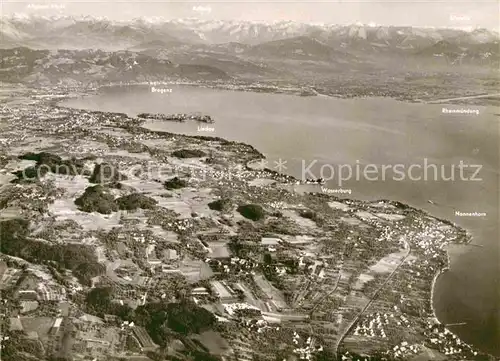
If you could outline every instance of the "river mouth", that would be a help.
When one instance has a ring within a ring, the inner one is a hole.
[[[498,121],[493,114],[499,112],[492,107],[478,107],[479,115],[442,115],[443,105],[411,104],[385,99],[356,99],[344,100],[320,97],[300,97],[278,94],[261,94],[176,86],[167,94],[152,93],[148,87],[110,88],[98,95],[62,102],[64,106],[105,111],[123,112],[133,115],[143,112],[173,113],[199,111],[211,115],[215,120],[214,131],[200,131],[197,123],[148,122],[145,126],[149,129],[192,135],[215,136],[251,144],[264,153],[272,170],[280,162],[285,166],[280,170],[301,180],[310,163],[315,161],[310,173],[319,178],[328,178],[330,166],[349,165],[354,169],[355,164],[376,166],[402,164],[408,167],[414,164],[421,164],[426,159],[437,165],[446,167],[464,160],[471,164],[482,165],[481,181],[475,182],[435,180],[412,181],[352,179],[341,182],[336,178],[326,181],[325,188],[338,191],[336,197],[365,200],[388,199],[400,201],[424,210],[435,216],[452,221],[470,231],[473,237],[472,243],[483,247],[466,246],[450,251],[451,268],[437,279],[433,302],[436,314],[442,323],[468,323],[452,328],[462,339],[498,356],[498,345],[483,335],[498,333],[499,324],[491,321],[498,303],[496,288],[498,284],[498,223],[498,141],[495,135],[498,130]],[[485,217],[468,217],[456,216],[456,211],[486,213]]]

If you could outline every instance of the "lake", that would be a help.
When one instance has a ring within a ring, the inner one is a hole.
[[[329,179],[327,187],[351,192],[336,195],[366,200],[387,199],[397,200],[427,211],[435,216],[447,219],[467,229],[473,236],[473,243],[483,247],[467,246],[449,248],[451,269],[438,278],[435,289],[434,305],[436,313],[442,323],[468,323],[461,326],[449,326],[462,339],[496,355],[500,355],[499,228],[498,224],[499,192],[499,125],[498,108],[492,107],[407,103],[377,98],[344,100],[325,97],[303,97],[290,95],[227,91],[196,87],[163,86],[172,90],[164,93],[154,92],[147,86],[104,88],[99,95],[65,101],[63,105],[78,108],[127,113],[134,116],[142,112],[170,114],[200,112],[216,119],[214,124],[201,124],[194,122],[178,123],[153,121],[147,126],[152,129],[195,135],[216,136],[253,145],[267,157],[271,169],[281,158],[282,170],[301,179],[303,174]],[[478,110],[480,114],[444,114],[442,108],[452,109],[467,108]],[[368,164],[379,172],[356,178],[356,166],[364,169]],[[339,168],[341,164],[345,180],[350,168],[354,176],[339,185]],[[481,216],[457,216],[455,211],[485,213]],[[396,165],[405,170],[405,177],[394,177]],[[460,161],[469,166],[461,175],[458,168]],[[198,131],[200,125],[212,127],[213,131]],[[382,165],[389,169],[382,180]],[[482,166],[478,174],[474,176],[476,165]],[[427,178],[423,172],[426,164],[428,168]],[[451,165],[455,168],[452,180]],[[337,171],[331,178],[331,170]]]

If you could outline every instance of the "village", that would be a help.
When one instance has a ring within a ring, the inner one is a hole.
[[[55,103],[65,91],[54,89],[54,96],[19,88],[2,97],[2,131],[0,141],[0,219],[1,238],[0,285],[2,292],[2,352],[6,360],[58,357],[75,360],[134,359],[213,360],[318,360],[322,359],[369,360],[373,355],[390,360],[419,360],[423,359],[470,360],[485,356],[456,337],[434,317],[431,303],[433,278],[447,266],[446,244],[468,243],[468,234],[454,225],[397,202],[383,200],[368,202],[338,198],[331,194],[294,191],[304,182],[267,169],[254,169],[250,164],[264,157],[251,146],[217,138],[191,137],[151,131],[141,127],[143,120],[120,113],[108,113],[64,108]]]

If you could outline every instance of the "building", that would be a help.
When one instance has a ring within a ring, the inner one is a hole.
[[[38,301],[21,301],[20,303],[22,308],[20,312],[21,312],[21,314],[33,311],[37,309],[39,305]]]
[[[170,261],[176,260],[179,258],[178,253],[175,249],[168,249],[163,251],[163,259]]]
[[[275,246],[279,245],[282,241],[280,238],[268,237],[264,237],[262,238],[261,239],[261,245],[264,246]]]
[[[211,285],[216,295],[218,296],[222,303],[233,303],[238,302],[238,300],[237,296],[233,290],[226,284],[224,282],[218,281],[211,281]]]
[[[223,245],[219,245],[221,246],[216,246],[212,248],[210,248],[210,251],[208,255],[209,258],[221,260],[226,259],[230,259],[231,256],[227,246]]]
[[[197,287],[192,290],[191,294],[195,296],[195,295],[200,296],[205,296],[209,295],[209,294],[208,290],[204,287]]]
[[[18,269],[14,268],[8,268],[4,262],[0,262],[0,289],[5,289],[15,285],[19,279],[22,273],[22,271]]]
[[[49,332],[50,335],[55,335],[60,331],[60,327],[62,323],[63,319],[64,318],[56,318],[56,319]]]
[[[19,290],[18,292],[18,296],[21,301],[34,301],[38,300],[38,294],[36,290]]]
[[[67,300],[66,292],[65,288],[62,287],[56,284],[51,284],[39,283],[36,291],[38,294],[40,300],[51,301],[63,301]]]
[[[133,330],[134,335],[139,343],[140,347],[144,350],[148,351],[153,350],[158,347],[153,341],[147,332],[145,328],[136,326],[135,327],[134,325]]]
[[[179,269],[183,276],[187,278],[188,282],[193,283],[199,282],[200,280],[204,280],[208,279],[213,276],[213,272],[209,265],[208,265],[202,261],[194,260],[192,261],[186,260],[182,262],[182,263]]]

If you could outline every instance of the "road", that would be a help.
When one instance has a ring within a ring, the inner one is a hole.
[[[312,320],[313,316],[314,310],[321,304],[323,300],[333,294],[337,289],[342,275],[340,269],[339,271],[339,275],[336,281],[336,283],[333,289],[329,292],[323,295],[313,306],[310,312],[310,317]]]
[[[411,247],[407,242],[408,248],[408,252],[397,266],[391,273],[384,282],[375,292],[363,309],[362,309],[345,330],[336,342],[334,350],[334,354],[338,356],[338,349],[343,340],[346,336],[359,320],[362,315],[369,307],[376,298],[379,293],[392,278],[398,270],[404,263],[409,256],[411,252]]]
[[[500,96],[500,93],[495,93],[493,94],[485,94],[469,96],[458,97],[454,98],[442,99],[433,100],[425,101],[420,100],[420,101],[431,104],[435,104],[442,103],[459,100],[463,100],[480,98],[493,97]]]
[[[74,343],[74,339],[73,334],[74,326],[70,317],[71,315],[71,310],[68,310],[68,316],[64,318],[61,328],[62,333],[60,347],[59,352],[59,356],[62,359],[70,358],[72,354],[72,348]]]

